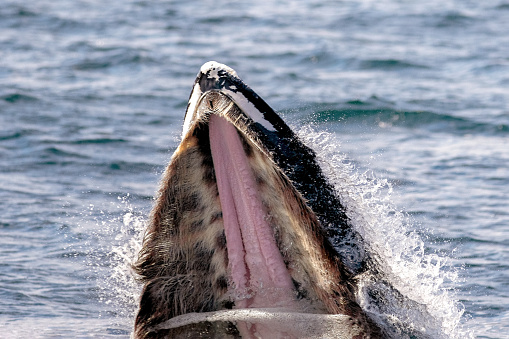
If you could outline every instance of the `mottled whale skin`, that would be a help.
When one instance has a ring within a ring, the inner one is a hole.
[[[299,330],[260,320],[243,321],[239,318],[217,317],[216,312],[265,310],[269,315],[272,311],[306,314],[337,315],[341,320],[344,338],[383,338],[387,335],[356,302],[356,276],[364,271],[371,261],[362,249],[362,239],[350,225],[346,212],[335,190],[321,170],[314,151],[305,145],[265,101],[244,83],[230,67],[215,62],[208,62],[202,66],[193,87],[186,113],[181,142],[164,172],[139,255],[133,268],[144,285],[135,322],[134,338],[195,337],[298,338],[304,335]],[[201,322],[183,321],[176,327],[177,320],[196,313],[205,315]]]

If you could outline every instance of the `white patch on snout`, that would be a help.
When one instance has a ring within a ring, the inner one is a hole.
[[[222,70],[237,78],[238,78],[238,76],[235,70],[226,65],[219,63],[215,61],[210,61],[201,66],[200,72],[203,74],[207,75],[208,78],[217,79],[219,78],[218,72]]]
[[[270,122],[265,119],[263,113],[254,106],[254,104],[245,97],[240,91],[236,92],[224,88],[220,91],[232,99],[239,108],[255,122],[260,124],[266,129],[270,131],[277,131],[274,127]]]

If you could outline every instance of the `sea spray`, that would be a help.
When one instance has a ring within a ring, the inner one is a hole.
[[[119,227],[116,231],[115,242],[111,249],[110,256],[113,270],[111,275],[106,281],[106,288],[113,288],[115,292],[115,298],[123,308],[119,312],[123,316],[127,316],[131,319],[133,319],[137,307],[141,286],[135,279],[131,270],[131,266],[141,248],[143,234],[145,226],[145,216],[137,212],[133,206],[129,203],[129,195],[122,197],[118,197],[120,203],[118,207],[123,209],[123,215],[116,220]]]
[[[82,253],[87,279],[95,285],[95,298],[102,305],[98,317],[111,320],[111,328],[118,328],[121,332],[126,334],[131,332],[141,287],[131,270],[131,265],[140,250],[145,226],[145,218],[146,212],[139,207],[135,207],[130,201],[132,196],[128,193],[123,196],[114,197],[100,208],[92,204],[86,207],[81,221],[77,222],[76,231],[69,245],[69,250],[74,253]],[[91,220],[94,225],[88,225]]]
[[[413,337],[414,333],[421,333],[434,338],[464,338],[473,337],[472,333],[466,333],[460,325],[464,311],[463,306],[454,299],[454,287],[458,280],[458,275],[447,256],[430,251],[423,240],[412,226],[412,220],[410,216],[394,207],[391,198],[394,189],[388,180],[378,178],[370,171],[360,172],[340,149],[340,144],[335,135],[325,132],[316,132],[311,124],[297,129],[300,137],[317,152],[317,157],[325,174],[334,185],[347,211],[348,216],[354,228],[364,239],[366,248],[372,255],[380,274],[362,274],[358,281],[359,285],[358,301],[364,309],[374,314],[381,320],[392,324],[392,330],[397,337]]]

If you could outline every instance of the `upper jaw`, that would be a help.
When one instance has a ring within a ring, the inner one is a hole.
[[[239,114],[248,125],[253,125],[253,128],[259,132],[268,133],[282,131],[288,129],[284,123],[266,102],[262,99],[248,86],[241,80],[233,69],[227,66],[213,61],[204,64],[201,68],[196,78],[190,97],[184,121],[182,137],[185,137],[193,128],[194,122],[201,121],[205,118],[204,114],[213,113],[228,116],[224,114],[223,110],[227,108],[230,103],[227,101],[234,103],[239,109]],[[210,103],[211,99],[213,104],[211,108]],[[239,117],[232,117],[236,119]]]

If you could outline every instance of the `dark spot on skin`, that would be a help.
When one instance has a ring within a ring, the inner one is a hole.
[[[233,301],[229,300],[227,301],[225,301],[223,306],[225,307],[223,308],[230,309],[234,309],[232,308],[236,305],[235,304]]]
[[[213,167],[213,159],[211,153],[204,153],[206,154],[202,154],[203,158],[202,163],[203,166],[208,167]]]
[[[200,139],[204,134],[206,134],[208,138],[208,126],[206,123],[200,122],[195,125],[195,128],[192,135]]]
[[[209,132],[208,125],[204,123],[200,123],[193,132],[193,134],[198,140],[198,151],[201,156],[201,164],[203,172],[203,179],[207,185],[216,184],[216,178],[214,169],[213,160],[211,153],[210,147]]]
[[[200,231],[203,227],[203,220],[200,219],[200,220],[192,222],[190,226],[190,230],[193,231]]]
[[[307,292],[306,290],[302,288],[301,284],[292,278],[292,281],[294,285],[295,289],[297,292],[296,298],[300,300],[300,299],[304,299],[307,298]]]
[[[214,249],[211,250],[205,247],[202,242],[197,242],[193,248],[193,254],[196,259],[192,261],[193,268],[200,271],[210,271],[211,260],[214,253]]]
[[[216,281],[216,285],[218,289],[219,289],[223,292],[226,292],[228,288],[228,282],[226,277],[224,276],[220,276]]]
[[[207,165],[205,159],[203,162],[204,169],[203,174],[203,179],[205,182],[205,183],[210,185],[213,184],[215,185],[216,183],[215,171],[213,166],[209,166],[208,163]]]
[[[193,136],[195,136],[198,140],[198,148],[201,154],[210,156],[210,162],[212,158],[211,159],[210,153],[211,155],[210,147],[209,130],[208,123],[203,122],[198,124],[197,125],[193,132]]]
[[[247,141],[245,137],[239,132],[240,133],[238,133],[241,140],[242,141],[243,149],[245,153],[248,158],[252,156],[253,156],[253,150],[251,146]]]
[[[224,229],[217,238],[216,240],[216,244],[218,248],[222,250],[226,250],[226,245],[227,247],[225,234]]]
[[[182,205],[184,210],[197,210],[199,206],[200,207],[203,208],[203,206],[201,206],[201,198],[199,194],[195,192],[194,192],[190,194],[182,197]]]
[[[217,212],[215,213],[211,216],[210,223],[211,224],[215,222],[223,217],[222,212]]]
[[[256,175],[255,178],[255,180],[258,185],[259,186],[263,186],[265,185],[265,181],[263,177],[259,175]]]

